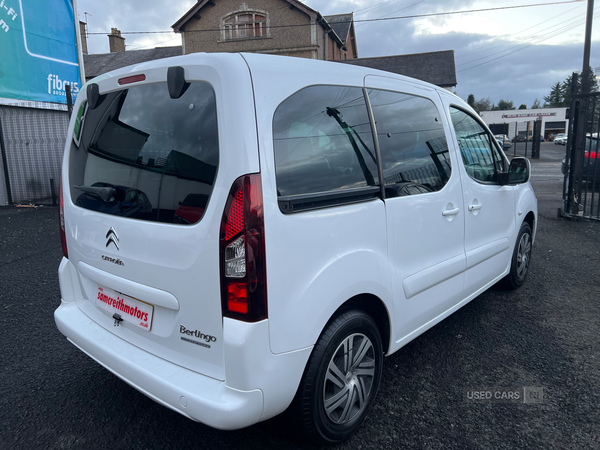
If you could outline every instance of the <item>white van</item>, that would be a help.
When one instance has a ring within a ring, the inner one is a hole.
[[[427,83],[371,69],[321,61],[254,54],[195,54],[127,67],[93,79],[78,96],[65,150],[60,193],[60,225],[64,256],[59,269],[62,303],[55,313],[57,328],[78,348],[145,395],[187,417],[219,429],[239,429],[287,411],[302,435],[317,442],[338,442],[347,438],[361,425],[378,390],[384,356],[394,352],[502,279],[511,288],[519,287],[527,276],[537,219],[537,200],[529,182],[530,164],[524,157],[509,161],[482,120],[459,97]]]

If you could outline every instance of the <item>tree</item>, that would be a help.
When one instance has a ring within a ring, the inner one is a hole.
[[[570,106],[571,100],[571,93],[572,75],[569,75],[562,84],[563,94],[564,99],[563,106]],[[589,80],[590,92],[597,92],[599,89],[598,80],[593,70],[590,67],[590,76]],[[581,92],[581,79],[580,75],[577,79],[577,83],[576,92]]]
[[[521,110],[527,109],[527,108],[526,104],[521,104],[518,109]]]
[[[473,108],[474,108],[475,102],[475,98],[473,94],[469,94],[467,101],[468,104]]]
[[[589,81],[590,93],[597,92],[600,90],[599,88],[598,79],[597,79],[593,69],[590,66],[589,71]],[[578,92],[579,92],[581,88],[581,84],[579,81],[578,86]],[[580,82],[581,76],[577,78]]]
[[[542,106],[539,99],[537,97],[532,105],[532,109],[538,109],[542,108]]]
[[[497,107],[498,110],[512,110],[516,109],[513,103],[513,101],[510,101],[501,99],[498,104]]]
[[[560,82],[556,82],[552,87],[549,95],[544,97],[545,102],[544,107],[559,107],[563,106],[564,98],[563,86]]]
[[[490,97],[478,100],[477,99],[474,103],[473,109],[478,113],[482,111],[488,111],[492,110],[492,104],[490,98],[488,98]]]
[[[492,106],[491,101],[489,97],[484,99],[476,100],[473,94],[469,94],[467,99],[467,103],[478,113],[482,111],[487,111],[492,110]]]
[[[569,75],[562,83],[558,82],[551,87],[550,95],[544,97],[544,107],[566,107],[570,106],[571,100],[571,93],[572,75]],[[590,92],[595,92],[599,90],[599,84],[594,72],[590,67],[590,79],[589,77]],[[576,92],[581,93],[581,80],[578,76],[577,81]]]
[[[573,75],[569,75],[566,79],[562,84],[563,95],[565,106],[569,106],[571,102],[571,88]],[[577,90],[578,90],[580,85],[578,84]]]

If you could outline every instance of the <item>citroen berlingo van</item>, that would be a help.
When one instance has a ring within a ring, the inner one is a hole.
[[[331,62],[254,54],[195,54],[133,65],[95,78],[78,95],[66,142],[60,190],[60,229],[64,256],[59,269],[61,303],[55,314],[56,325],[72,344],[143,394],[189,418],[219,429],[239,429],[288,411],[291,423],[305,436],[317,442],[334,443],[348,438],[363,422],[380,384],[384,359],[499,281],[514,289],[526,281],[536,227],[537,201],[529,181],[530,163],[522,157],[509,161],[484,123],[466,103],[444,89],[396,74]]]

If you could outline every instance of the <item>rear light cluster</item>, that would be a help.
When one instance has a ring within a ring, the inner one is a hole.
[[[586,151],[585,154],[585,158],[588,159],[596,159],[597,155],[597,152],[594,151],[590,152]]]
[[[230,191],[222,219],[220,245],[222,302],[223,316],[250,322],[256,322],[267,318],[266,268],[264,234],[263,206],[260,174],[252,174],[238,178],[234,183]]]
[[[62,184],[62,175],[59,184],[59,222],[60,236],[63,254],[65,258],[68,258],[68,249],[67,249],[65,224],[64,211],[63,189]]]

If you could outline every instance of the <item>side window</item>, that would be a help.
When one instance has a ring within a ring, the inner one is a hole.
[[[437,191],[444,187],[451,175],[451,164],[447,142],[439,112],[432,101],[422,97],[401,93],[379,90],[369,90],[368,93],[376,125],[381,155],[386,197],[394,197],[419,194]]]
[[[378,185],[378,173],[370,124],[362,89],[354,87],[334,86],[311,86],[298,91],[281,103],[274,114],[273,127],[277,190],[279,197],[342,192],[350,189]]]
[[[497,173],[503,170],[503,160],[495,145],[493,143],[493,138],[483,126],[475,119],[465,112],[455,107],[450,107],[450,113],[464,165],[469,176],[477,181],[486,182],[497,182],[498,178]]]

